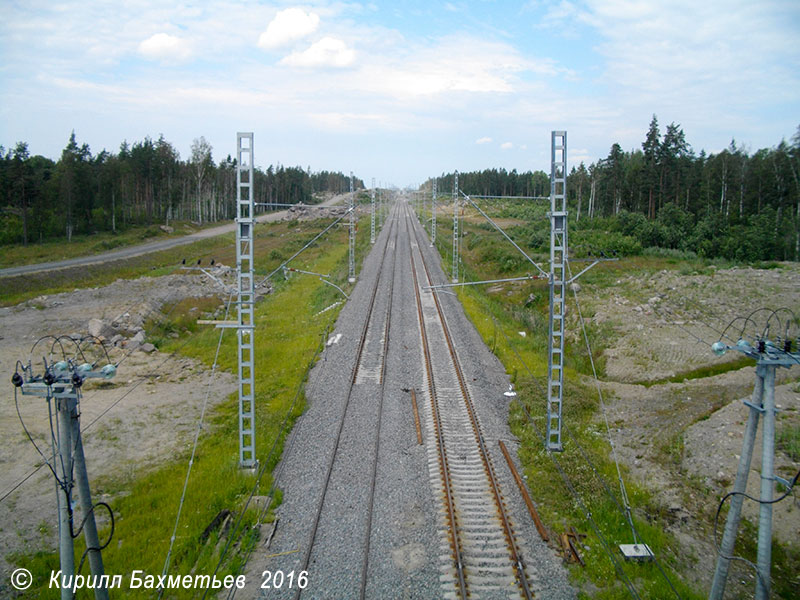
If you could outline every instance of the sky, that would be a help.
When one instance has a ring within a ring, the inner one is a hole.
[[[120,0],[0,0],[0,143],[7,149],[24,140],[32,153],[58,159],[72,132],[95,153],[163,134],[186,160],[193,140],[202,136],[211,144],[216,162],[236,153],[236,131],[253,131],[255,165],[265,168],[271,164],[354,173],[368,184],[409,186],[445,172],[485,169],[550,170],[550,131],[566,129],[569,166],[604,158],[615,141],[626,150],[639,149],[654,113],[663,133],[670,122],[679,123],[694,151],[719,152],[734,140],[752,152],[792,138],[800,124],[800,3],[796,0],[676,0],[652,2],[626,0],[502,1],[296,2]]]

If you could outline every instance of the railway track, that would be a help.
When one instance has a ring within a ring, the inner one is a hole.
[[[427,435],[428,462],[432,486],[443,502],[440,526],[440,579],[444,596],[450,598],[533,598],[533,593],[518,541],[515,535],[467,384],[456,352],[442,307],[436,294],[422,292],[421,286],[434,284],[421,247],[418,229],[413,227],[410,252],[421,339],[421,350],[425,366],[423,393],[428,396]]]
[[[258,598],[366,598],[399,597],[482,598],[530,598],[543,588],[539,563],[526,570],[522,548],[511,523],[471,395],[487,387],[485,364],[471,357],[464,368],[485,374],[479,383],[467,382],[455,348],[463,333],[448,328],[449,299],[421,289],[443,275],[435,269],[435,255],[406,202],[397,202],[365,266],[340,330],[345,334],[320,364],[314,382],[314,403],[298,427],[298,451],[289,458],[292,476],[283,483],[287,489],[273,552],[265,557],[265,573],[307,573],[308,586],[261,591]],[[410,390],[416,390],[422,436],[413,428]],[[486,415],[486,432],[500,431],[491,407]],[[499,462],[499,448],[491,447]]]
[[[379,270],[371,291],[363,326],[356,350],[356,357],[349,383],[343,409],[339,418],[338,429],[330,455],[322,488],[314,515],[300,571],[308,571],[314,555],[315,546],[325,510],[335,464],[339,455],[351,400],[359,388],[368,387],[370,393],[376,395],[378,404],[375,432],[372,444],[371,476],[366,501],[366,520],[363,537],[363,557],[360,581],[360,598],[365,597],[369,564],[369,556],[376,477],[380,444],[384,394],[383,385],[390,329],[395,267],[397,260],[396,249],[398,230],[397,217],[391,220],[391,228],[383,246]],[[297,586],[294,597],[299,599],[305,590]]]

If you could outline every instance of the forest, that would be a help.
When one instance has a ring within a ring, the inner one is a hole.
[[[670,123],[662,134],[655,114],[640,148],[624,151],[617,142],[611,146],[608,156],[587,166],[582,162],[568,170],[567,191],[571,229],[605,231],[615,247],[606,248],[630,254],[649,248],[664,248],[708,258],[723,258],[735,261],[800,260],[800,126],[788,144],[784,139],[775,147],[752,151],[732,140],[727,148],[717,154],[695,153],[679,124]],[[550,196],[549,175],[541,171],[520,173],[503,169],[489,169],[477,172],[459,173],[459,188],[470,196]],[[437,179],[440,193],[449,194],[454,186],[451,172]]]
[[[25,244],[63,238],[69,241],[73,235],[124,229],[133,225],[169,224],[173,220],[205,223],[232,219],[235,215],[236,179],[236,161],[229,156],[215,164],[212,155],[212,146],[202,137],[195,139],[191,147],[191,156],[183,161],[173,145],[161,136],[155,141],[147,137],[143,141],[131,143],[123,142],[116,154],[104,150],[94,155],[87,144],[79,144],[73,131],[57,162],[39,155],[31,156],[27,143],[19,142],[12,148],[0,147],[0,244]],[[254,200],[260,203],[312,203],[316,192],[343,192],[349,190],[350,178],[341,173],[271,165],[266,170],[254,169]],[[364,187],[363,180],[355,179],[356,189]]]
[[[695,153],[680,125],[671,122],[663,133],[654,114],[640,147],[626,151],[615,142],[606,157],[586,166],[583,162],[570,168],[567,183],[571,229],[606,233],[619,253],[636,253],[648,248],[662,248],[709,258],[722,258],[737,261],[800,260],[800,126],[789,142],[782,140],[774,147],[753,151],[733,140],[727,148],[715,154]],[[87,144],[79,144],[73,131],[58,161],[30,155],[27,143],[19,142],[11,149],[0,148],[0,244],[25,244],[102,231],[116,231],[132,225],[168,224],[172,220],[205,223],[233,218],[237,163],[229,156],[215,164],[211,145],[202,137],[194,140],[189,157],[183,161],[174,146],[162,137],[131,143],[123,142],[116,154],[104,150],[93,156]],[[255,171],[255,201],[263,203],[312,203],[317,192],[344,192],[349,190],[349,178],[341,173],[272,165]],[[542,199],[521,202],[545,203],[550,191],[549,174],[540,170],[520,172],[497,168],[459,174],[459,188],[472,196],[524,196]],[[453,191],[453,173],[437,178],[440,195]],[[355,179],[356,190],[365,188],[362,180]]]

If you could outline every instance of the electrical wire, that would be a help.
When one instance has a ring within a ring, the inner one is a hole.
[[[72,538],[77,538],[84,526],[89,516],[94,513],[97,506],[102,506],[108,511],[110,519],[110,530],[108,538],[105,542],[98,547],[87,547],[82,554],[76,573],[80,573],[86,557],[90,551],[103,551],[110,543],[112,541],[115,529],[115,521],[113,511],[109,504],[101,501],[94,504],[93,505],[90,512],[84,516],[79,528],[78,531],[73,534]]]
[[[128,390],[119,398],[105,409],[91,421],[82,429],[82,432],[86,432],[90,428],[128,396],[140,385],[149,379],[143,376]],[[157,366],[157,370],[169,361],[176,358],[181,350],[192,341],[192,337],[190,335],[186,340],[171,353],[160,363]],[[232,296],[230,296],[228,302],[230,303]],[[126,355],[123,359],[127,357]]]
[[[586,519],[590,523],[607,555],[611,561],[618,575],[628,589],[631,596],[635,598],[640,598],[637,591],[617,560],[614,553],[594,520],[591,512],[586,506],[566,473],[561,466],[554,453],[548,452],[547,454],[551,459],[562,478],[563,483],[574,499],[583,510]],[[507,344],[513,351],[542,393],[546,395],[544,389],[536,379],[531,370],[513,345],[502,327],[498,327],[506,340]],[[526,414],[527,419],[543,442],[545,442],[545,436],[536,424],[525,403],[519,401],[518,403]],[[495,317],[491,315],[493,320],[497,323]]]
[[[463,197],[475,207],[493,227],[501,233],[543,276],[544,276],[549,278],[549,274],[543,270],[540,266],[511,239],[506,232],[493,221],[471,198],[462,191],[459,190]]]
[[[780,502],[790,495],[794,495],[794,487],[800,477],[800,472],[799,470],[785,492],[779,497],[769,501],[764,500],[751,496],[745,492],[739,492],[733,491],[726,494],[720,501],[715,515],[713,531],[714,535],[714,542],[717,555],[725,560],[742,562],[750,566],[755,572],[762,586],[766,586],[762,575],[756,564],[746,558],[739,556],[727,556],[722,554],[722,550],[718,535],[719,517],[724,504],[728,498],[738,495],[757,503],[771,505]]]
[[[326,340],[334,325],[335,320],[332,316],[324,330],[319,343],[312,357],[309,361],[297,387],[295,395],[289,408],[285,414],[269,452],[260,469],[250,495],[229,535],[228,540],[215,568],[214,575],[218,572],[222,565],[228,550],[236,537],[236,532],[268,466],[286,427],[289,419],[304,387],[305,382],[318,357],[324,349]],[[267,516],[280,480],[285,463],[281,462],[273,473],[272,482],[265,502],[257,517],[255,527],[259,526]],[[257,544],[257,540],[253,539],[245,549],[243,558],[235,574],[239,573],[247,564]],[[294,437],[290,435],[287,448],[284,448],[284,453],[291,451],[295,441]],[[235,596],[237,589],[234,585],[228,592],[226,598],[230,600]],[[207,597],[207,590],[203,597]]]
[[[703,338],[699,336],[687,328],[673,320],[670,324],[677,327],[689,336],[689,337],[694,338],[697,343],[706,346],[710,349],[712,344]],[[663,314],[658,307],[653,307],[654,312],[660,317],[666,321],[672,319],[667,315]],[[713,328],[704,323],[700,323],[713,330]]]
[[[34,440],[27,427],[24,421],[19,408],[17,389],[15,386],[14,393],[14,398],[16,411],[24,432],[27,438],[42,458],[44,462],[39,468],[44,465],[46,465],[60,484],[60,481],[56,472],[51,464]],[[0,500],[1,501],[9,494],[14,491],[16,487],[4,495]]]
[[[589,339],[577,294],[575,286],[571,286],[576,307],[589,359],[603,417],[607,436],[615,465],[620,486],[621,497],[624,504],[626,517],[630,525],[634,539],[634,543],[638,543],[636,531],[633,525],[630,505],[620,467],[615,445],[612,437],[605,403],[590,345]],[[572,278],[572,274],[569,260],[565,261],[569,277]]]
[[[171,556],[175,541],[179,523],[185,501],[189,481],[199,441],[200,434],[202,430],[204,418],[217,365],[225,328],[221,328],[214,359],[208,379],[206,394],[202,406],[197,428],[195,434],[192,450],[190,457],[174,526],[163,570],[161,575],[167,575],[169,568]],[[227,318],[231,303],[232,296],[230,297],[226,308],[225,317]],[[164,588],[160,588],[158,596],[159,599],[163,596]]]
[[[557,470],[560,474],[565,485],[573,497],[584,513],[585,517],[592,527],[605,552],[611,561],[620,579],[628,589],[631,596],[635,598],[640,599],[638,592],[633,584],[621,566],[605,537],[600,530],[590,511],[577,491],[566,473],[555,456],[553,452],[547,452]],[[526,405],[520,402],[529,422],[533,426],[543,443],[547,443],[545,436],[541,431],[530,414]]]
[[[18,401],[15,392],[15,403],[18,415],[28,438],[33,444],[39,454],[44,458],[44,462],[37,466],[0,496],[0,504],[4,501],[39,471],[45,464],[60,482],[53,467],[45,457],[33,440],[23,421],[19,410]],[[66,361],[66,352],[60,340],[65,339],[72,341],[76,347],[86,363],[85,357],[81,348],[79,342],[66,335],[59,336],[45,335],[40,338],[33,344],[29,357],[28,366],[30,367],[34,350],[39,343],[50,338],[54,340],[51,349],[51,354],[56,342],[61,347],[62,357]],[[84,433],[133,392],[147,379],[143,377],[138,381],[118,399],[110,405],[80,430]],[[190,337],[158,365],[159,368],[178,355],[179,351],[191,341]],[[116,321],[135,306],[138,301],[134,301],[114,319]],[[135,349],[127,351],[114,366],[119,366]],[[150,315],[159,310],[158,306],[153,308],[142,316],[143,321],[147,319]],[[177,290],[160,305],[168,305],[178,294]],[[183,265],[179,264],[164,276],[170,276]],[[110,365],[111,361],[105,345],[101,344]],[[165,318],[176,308],[177,304],[174,304],[167,314]],[[90,337],[100,341],[96,336],[85,336],[81,341]],[[53,430],[52,417],[51,412],[51,434]],[[325,230],[330,229],[340,218]],[[22,362],[18,360],[16,365],[20,366]],[[316,238],[307,244],[309,245],[318,238]],[[26,366],[22,365],[24,371]]]
[[[138,388],[147,379],[143,376],[119,398],[105,409],[83,428],[81,432],[85,432]],[[44,464],[40,464],[0,496],[0,504],[4,501],[40,470]],[[38,344],[46,339],[52,338],[55,345],[56,341],[61,345],[60,339],[72,339],[68,336],[58,336],[47,335],[40,338],[32,347],[28,363],[29,368],[31,364],[33,352]],[[178,354],[193,338],[189,337],[177,348],[159,364],[157,368],[161,367],[170,360],[176,358]],[[346,213],[328,226],[318,235],[304,246],[292,259],[309,246],[348,214]],[[176,297],[179,292],[178,290],[168,297],[161,305],[168,305]],[[114,366],[118,366],[130,356],[135,349],[130,349]],[[117,319],[133,308],[137,302],[133,302],[118,315]],[[150,315],[159,310],[156,306],[141,317],[146,320]],[[182,265],[178,264],[166,276],[172,275]],[[165,316],[166,319],[176,307],[175,303]],[[275,273],[277,269],[258,284],[259,286]],[[62,354],[66,357],[66,353],[62,344]],[[289,261],[286,261],[279,269]],[[50,467],[54,474],[54,470]]]
[[[326,327],[322,334],[320,343],[309,361],[304,373],[300,380],[293,399],[283,418],[271,447],[266,457],[262,462],[251,492],[240,513],[217,563],[213,575],[217,574],[223,563],[228,551],[232,544],[245,513],[256,492],[288,423],[290,417],[303,390],[305,381],[317,358],[325,348],[325,342],[331,330],[332,321]],[[272,482],[262,509],[259,513],[254,527],[258,527],[266,516],[273,501],[279,479],[284,465],[281,463],[273,474]],[[257,543],[256,539],[246,548],[244,556],[234,576],[238,574],[247,564]],[[236,592],[236,587],[234,586],[228,590],[227,598],[233,598]],[[291,450],[295,438],[291,438],[289,445],[284,451]],[[205,591],[203,598],[207,596],[208,590]]]
[[[568,435],[600,481],[609,496],[625,518],[626,511],[609,486],[604,477],[599,471],[584,449],[566,426],[564,427]],[[500,331],[505,339],[508,346],[516,356],[529,375],[541,394],[546,397],[546,392],[542,384],[538,381],[501,326],[498,326]],[[565,480],[565,486],[570,490],[577,501],[581,502],[576,490],[568,481],[568,477],[560,466],[553,453],[548,453]],[[653,559],[657,567],[677,597],[681,597],[668,577],[655,556],[653,554]],[[526,406],[520,402],[529,422],[536,428],[539,435],[543,441],[545,438],[539,430]],[[631,519],[630,524],[634,529],[634,539],[639,535]],[[592,519],[592,525],[596,532],[600,529]],[[608,554],[604,539],[600,540]],[[616,564],[614,557],[610,553],[609,558]],[[498,325],[494,315],[490,315],[494,321],[496,326]],[[591,513],[587,510],[586,514],[591,520]]]
[[[313,244],[319,238],[342,220],[346,216],[348,216],[353,209],[348,209],[345,213],[336,219],[329,225],[307,243],[302,248],[296,252],[277,267],[256,285],[256,287],[261,286],[291,261]]]
[[[688,290],[684,290],[684,293],[680,297],[680,302],[668,296],[663,296],[673,307],[680,305],[682,312],[687,310],[685,304],[689,303],[693,305],[697,308],[697,313],[708,312],[713,319],[724,322],[724,320],[713,312],[708,306],[702,305],[696,300],[688,295]],[[668,321],[672,321],[672,325],[677,326],[691,337],[697,340],[699,343],[710,346],[710,343],[684,327],[674,322],[672,316],[663,314],[663,312],[654,306],[653,309],[659,316]],[[702,325],[717,334],[724,335],[722,331],[708,323],[706,320],[696,315],[690,315],[690,320],[699,322]],[[736,343],[736,340],[729,338],[732,342]]]

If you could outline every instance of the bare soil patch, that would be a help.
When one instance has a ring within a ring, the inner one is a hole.
[[[95,490],[97,482],[112,481],[121,484],[165,461],[187,454],[206,395],[210,406],[219,403],[235,390],[235,378],[230,373],[217,373],[209,384],[208,367],[189,359],[160,353],[147,345],[147,332],[142,336],[145,342],[133,351],[135,333],[164,306],[185,298],[216,296],[221,288],[205,276],[176,275],[118,281],[104,287],[39,297],[14,307],[0,308],[0,373],[5,373],[0,402],[0,497],[20,485],[0,503],[0,554],[4,559],[11,553],[51,549],[57,546],[55,489],[51,473],[25,435],[15,410],[14,389],[9,381],[18,359],[27,362],[33,344],[44,335],[87,335],[90,319],[99,319],[108,325],[115,322],[126,331],[116,347],[108,347],[113,362],[123,359],[113,380],[101,383],[87,382],[81,404],[81,419],[88,471]],[[50,432],[45,399],[18,396],[20,412],[37,445],[48,455]],[[49,350],[51,343],[38,344],[34,364]],[[0,561],[0,576],[5,577],[10,565],[6,560]],[[104,497],[93,490],[95,501]]]
[[[655,382],[742,355],[732,351],[720,359],[711,352],[709,344],[718,339],[728,323],[758,307],[800,307],[800,265],[785,265],[780,269],[735,268],[688,275],[666,270],[650,275],[631,275],[618,279],[615,286],[588,290],[589,315],[593,313],[593,321],[610,328],[612,344],[605,352],[607,380],[603,385],[612,435],[620,459],[629,469],[630,477],[654,491],[661,511],[681,545],[681,553],[697,562],[691,575],[697,588],[708,591],[716,561],[712,525],[719,498],[732,489],[749,410],[742,402],[752,394],[756,369],[747,367],[714,376],[646,386],[639,382]],[[800,366],[779,370],[775,401],[781,408],[777,421],[777,429],[800,423]],[[793,497],[773,506],[773,532],[784,545],[797,549],[800,536],[800,505]],[[754,572],[738,563],[732,569],[726,598],[752,597]],[[799,470],[800,464],[777,448],[775,456],[775,472],[788,480]],[[753,496],[759,496],[761,458],[759,429],[758,449],[752,460],[748,489]],[[757,526],[758,504],[745,501],[744,516]],[[727,331],[734,340],[739,336],[740,327]],[[721,537],[724,517],[718,530]]]
[[[613,344],[606,352],[606,374],[611,379],[623,382],[653,381],[667,378],[679,373],[727,360],[735,360],[739,355],[730,353],[721,359],[712,354],[708,345],[720,338],[727,325],[737,317],[745,317],[753,310],[763,307],[775,309],[782,307],[797,308],[800,304],[800,265],[787,263],[780,269],[735,268],[722,270],[711,269],[709,274],[683,274],[677,271],[662,270],[650,276],[630,275],[617,279],[615,284],[602,290],[593,290],[594,323],[607,323],[614,329]],[[740,321],[726,332],[735,342],[742,325]]]

